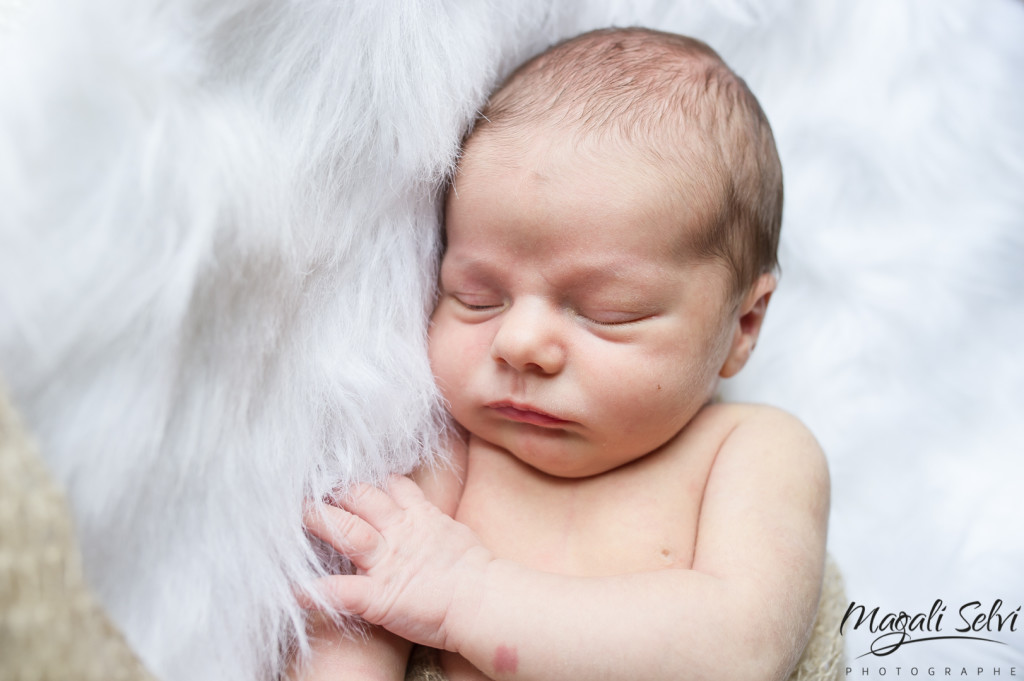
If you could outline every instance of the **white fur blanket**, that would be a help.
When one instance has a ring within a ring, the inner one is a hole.
[[[560,38],[606,24],[640,24],[697,35],[712,44],[752,86],[773,122],[786,174],[787,201],[781,255],[784,275],[753,363],[725,389],[730,398],[771,402],[795,412],[814,429],[830,457],[834,486],[831,548],[846,575],[849,599],[886,611],[927,611],[939,597],[950,607],[942,633],[952,634],[963,603],[1004,601],[1003,615],[1024,602],[1023,456],[1024,365],[1017,356],[1024,317],[1024,5],[1016,0],[895,0],[885,3],[828,1],[412,0],[401,3],[307,0],[30,0],[0,13],[0,371],[73,505],[90,581],[150,668],[167,681],[269,679],[300,619],[289,585],[313,574],[299,516],[302,500],[354,479],[375,479],[434,456],[441,412],[427,366],[424,340],[438,246],[438,189],[469,121],[496,80],[524,58]],[[932,640],[852,662],[857,678],[877,678],[902,666],[977,668],[1024,666],[1024,618],[1014,630],[983,632],[998,643]],[[850,658],[868,650],[875,636],[847,630]]]

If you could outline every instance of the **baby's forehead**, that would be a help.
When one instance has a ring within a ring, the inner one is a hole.
[[[609,144],[575,145],[563,132],[549,128],[542,132],[513,140],[492,136],[489,131],[470,141],[447,195],[446,225],[451,206],[460,198],[487,197],[473,202],[475,220],[501,220],[504,200],[510,195],[529,197],[543,196],[547,213],[533,223],[533,230],[557,229],[562,227],[543,218],[561,215],[586,215],[591,207],[606,219],[596,220],[603,231],[593,237],[636,234],[655,224],[661,226],[659,241],[667,252],[678,258],[691,258],[697,250],[695,246],[713,219],[720,192],[708,184],[695,182],[691,174],[660,158],[654,158],[631,145]]]
[[[544,121],[529,129],[499,132],[488,129],[475,131],[465,142],[448,194],[449,198],[469,182],[492,182],[515,175],[519,182],[562,182],[575,179],[583,192],[611,181],[632,191],[618,194],[633,211],[655,213],[673,209],[678,213],[681,237],[711,220],[725,197],[721,184],[714,175],[707,172],[713,164],[706,152],[706,145],[698,143],[687,144],[686,148],[667,149],[655,139],[626,139],[613,132],[602,135],[594,135],[570,126]]]
[[[616,171],[626,168],[632,174],[650,181],[667,179],[681,184],[696,181],[710,161],[710,145],[689,137],[684,130],[670,126],[653,126],[625,133],[614,126],[596,128],[577,121],[538,117],[518,124],[497,129],[488,126],[474,129],[463,143],[456,167],[456,178],[468,165],[476,168],[485,167],[494,171],[515,171],[527,166],[540,173],[556,159],[562,172],[586,173],[602,167]]]

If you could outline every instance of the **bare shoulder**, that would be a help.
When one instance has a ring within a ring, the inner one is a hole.
[[[826,457],[818,441],[804,423],[786,411],[765,405],[732,405],[738,413],[738,421],[719,453],[730,457],[762,457],[757,467],[775,470],[775,478],[781,482],[785,479],[803,485],[808,492],[823,494],[827,505],[830,488],[830,480]]]
[[[741,466],[750,475],[767,475],[777,481],[791,477],[805,484],[810,484],[827,493],[830,484],[826,458],[819,444],[807,426],[795,416],[781,409],[767,405],[723,403],[707,406],[697,418],[694,425],[713,433],[719,443],[714,469],[729,468],[734,465]]]

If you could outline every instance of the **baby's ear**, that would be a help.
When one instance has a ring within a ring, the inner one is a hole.
[[[777,279],[772,273],[765,273],[758,278],[741,301],[738,311],[731,347],[719,374],[723,378],[728,378],[739,372],[747,362],[756,344],[763,322],[769,300],[777,285]]]

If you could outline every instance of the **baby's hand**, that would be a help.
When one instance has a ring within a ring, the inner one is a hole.
[[[342,509],[324,504],[305,515],[306,528],[348,557],[358,569],[358,574],[333,576],[321,579],[320,589],[329,603],[338,609],[358,615],[410,641],[433,647],[456,651],[457,646],[452,634],[454,629],[465,630],[481,599],[482,580],[492,556],[469,528],[444,514],[426,499],[417,484],[407,477],[392,477],[387,492],[367,485],[356,485],[341,503]]]

